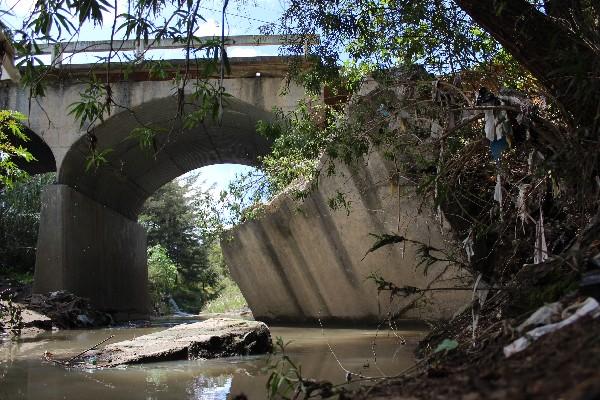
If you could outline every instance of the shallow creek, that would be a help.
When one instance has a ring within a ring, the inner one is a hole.
[[[124,327],[93,330],[61,331],[46,334],[33,341],[0,344],[0,399],[81,399],[86,400],[107,399],[195,399],[218,400],[231,398],[243,392],[251,400],[266,398],[265,384],[269,373],[264,369],[269,363],[269,356],[239,357],[215,360],[175,361],[130,366],[122,368],[99,370],[70,370],[42,360],[44,350],[56,354],[75,354],[90,347],[111,335],[116,335],[110,342],[124,340],[164,329],[175,322],[172,320],[153,321],[152,326],[141,328]],[[285,350],[291,359],[301,366],[303,377],[325,379],[337,383],[345,382],[345,376],[330,348],[345,368],[370,376],[392,375],[414,364],[413,349],[424,333],[419,330],[378,331],[374,330],[282,327],[270,327],[273,338],[281,336],[285,342],[292,341]],[[400,337],[406,340],[404,346]]]

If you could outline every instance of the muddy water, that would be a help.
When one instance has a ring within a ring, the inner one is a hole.
[[[60,331],[48,334],[35,341],[0,344],[0,399],[81,399],[85,400],[108,399],[199,399],[213,400],[229,399],[242,392],[252,400],[265,398],[265,385],[268,375],[265,368],[270,362],[267,356],[240,357],[216,360],[180,361],[164,362],[106,370],[68,370],[41,360],[44,351],[73,354],[89,347],[111,335],[115,335],[114,341],[124,340],[164,329],[164,321],[158,326],[142,328],[116,328],[88,331]],[[398,372],[413,364],[412,350],[424,332],[416,330],[377,331],[370,330],[272,327],[272,335],[291,342],[285,351],[302,368],[303,376],[329,380],[338,383],[345,381],[345,374],[338,364],[329,346],[345,368],[371,376],[390,375]],[[399,337],[405,338],[405,345]]]

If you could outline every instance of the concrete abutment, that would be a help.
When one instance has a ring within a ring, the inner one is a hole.
[[[69,186],[58,184],[47,186],[43,192],[37,250],[34,285],[33,292],[44,293],[59,290],[66,290],[90,300],[93,306],[99,309],[115,313],[118,318],[134,318],[148,314],[149,300],[147,281],[146,232],[142,226],[109,208],[90,199]]]
[[[396,182],[388,177],[392,167],[379,152],[374,152],[355,171],[340,163],[336,163],[336,174],[331,176],[321,175],[318,187],[310,192],[306,198],[298,201],[292,193],[282,193],[263,208],[263,213],[256,219],[247,221],[231,229],[221,242],[224,256],[232,276],[239,286],[256,318],[263,321],[281,323],[306,323],[318,325],[317,320],[338,323],[361,324],[377,324],[390,313],[404,319],[447,319],[468,302],[471,294],[466,291],[446,291],[428,292],[423,296],[396,297],[391,303],[388,291],[378,295],[377,286],[368,276],[379,276],[399,286],[426,288],[450,287],[471,282],[471,275],[446,263],[436,262],[425,271],[419,264],[418,246],[410,245],[386,246],[366,256],[375,239],[370,234],[395,233],[449,251],[457,247],[451,231],[441,227],[430,205],[423,206],[423,200],[410,185],[399,189]],[[331,209],[328,199],[335,198],[338,192],[343,192],[350,209]],[[405,193],[399,198],[398,189]]]

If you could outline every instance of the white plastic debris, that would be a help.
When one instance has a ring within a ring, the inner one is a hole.
[[[90,325],[90,326],[94,325],[94,321],[86,315],[84,314],[79,314],[76,319],[84,325]]]
[[[495,114],[495,129],[496,139],[500,139],[503,137],[508,137],[508,135],[512,133],[512,127],[509,120],[508,115],[506,111],[502,110]]]
[[[534,341],[547,334],[558,330],[575,322],[583,316],[589,315],[593,318],[600,316],[600,304],[593,298],[589,297],[579,305],[575,312],[575,313],[559,322],[545,325],[529,331],[522,337],[505,346],[503,350],[505,357],[508,357],[525,349]]]
[[[519,193],[517,198],[517,202],[516,206],[519,219],[520,219],[523,227],[525,222],[528,218],[531,219],[528,212],[527,204],[526,200],[528,195],[531,188],[531,184],[519,184]]]
[[[534,264],[538,264],[543,262],[548,259],[548,252],[546,244],[544,229],[543,216],[542,210],[540,208],[540,215],[538,220],[536,223],[535,244],[534,247]]]
[[[500,204],[502,204],[502,193],[501,178],[500,174],[498,174],[496,180],[496,184],[494,194],[494,200],[498,202]]]
[[[493,110],[486,110],[484,111],[485,121],[485,128],[486,138],[491,141],[494,141],[496,137],[496,124]]]
[[[474,243],[472,236],[472,229],[466,239],[461,243],[463,243],[463,247],[466,253],[468,262],[470,263],[471,261],[471,257],[475,254],[473,249]]]
[[[432,120],[431,123],[431,137],[433,138],[437,138],[441,136],[443,134],[444,130],[437,120]]]
[[[526,328],[534,326],[547,325],[560,318],[563,308],[560,302],[555,302],[542,306],[521,324],[517,328],[518,331],[521,332]]]
[[[475,345],[476,335],[478,324],[480,312],[486,300],[489,293],[489,287],[486,282],[482,280],[483,275],[479,274],[476,280],[473,288],[472,303],[472,335],[473,345]]]

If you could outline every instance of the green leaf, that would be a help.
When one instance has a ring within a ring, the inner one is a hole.
[[[453,350],[457,348],[459,344],[456,340],[446,338],[438,345],[434,352],[435,353],[436,353],[444,351],[449,351]]]
[[[405,237],[394,234],[383,234],[379,235],[371,233],[368,234],[376,238],[376,240],[369,250],[365,254],[364,258],[370,253],[384,246],[402,242],[405,241]]]

